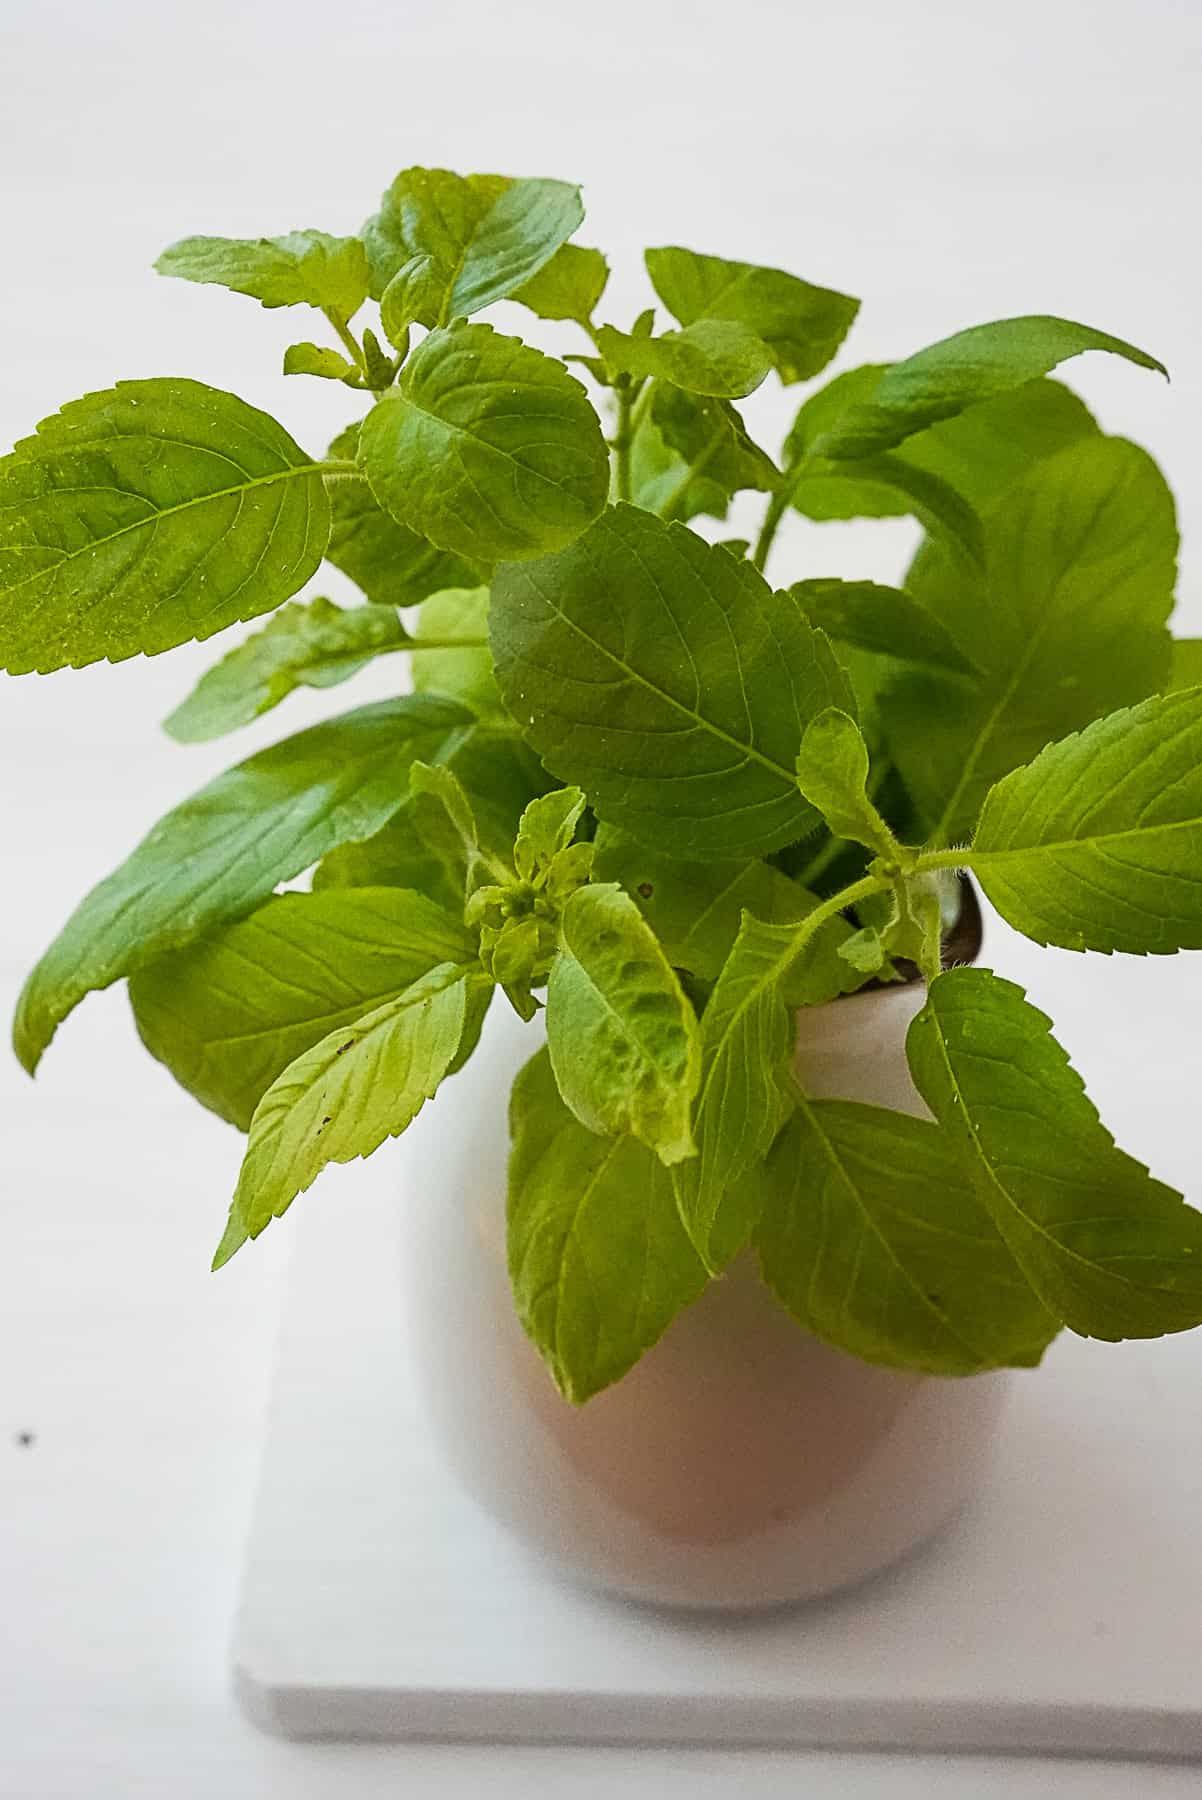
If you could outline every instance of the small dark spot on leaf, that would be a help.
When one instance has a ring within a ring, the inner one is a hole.
[[[645,899],[650,899],[655,891],[652,883],[644,881],[638,885],[637,891],[640,896]]]
[[[22,1430],[14,1435],[14,1442],[17,1447],[23,1449],[30,1449],[36,1445],[36,1434],[29,1430]]]
[[[941,1295],[938,1293],[928,1293],[927,1297],[929,1302],[933,1305],[937,1305],[941,1303]]]
[[[340,1056],[349,1050],[354,1047],[355,1040],[352,1039],[340,1046],[336,1052],[336,1057]]]

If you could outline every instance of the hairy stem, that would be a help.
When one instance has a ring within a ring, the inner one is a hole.
[[[346,322],[337,311],[331,308],[322,308],[324,315],[363,379],[364,384],[377,399],[382,390],[371,387],[366,358],[361,346],[354,336]]]

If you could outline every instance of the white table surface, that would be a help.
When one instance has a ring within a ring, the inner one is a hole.
[[[892,355],[973,320],[1024,310],[1061,311],[1137,339],[1170,363],[1173,387],[1097,358],[1076,377],[1108,425],[1149,442],[1178,488],[1187,540],[1182,585],[1184,626],[1202,630],[1202,491],[1193,439],[1202,398],[1197,185],[1202,18],[1192,0],[1015,0],[987,16],[961,4],[847,0],[821,9],[786,0],[573,6],[569,0],[411,0],[182,5],[9,0],[0,6],[5,243],[0,291],[0,435],[8,442],[65,399],[125,376],[183,372],[230,387],[276,413],[314,447],[348,414],[342,391],[277,377],[281,347],[311,329],[216,291],[158,282],[147,267],[164,242],[193,230],[257,235],[310,224],[351,229],[396,168],[413,161],[579,177],[593,216],[585,236],[626,261],[612,288],[616,319],[642,304],[636,248],[663,240],[775,262],[870,297],[854,358]],[[1198,1770],[1041,1762],[661,1750],[296,1746],[268,1740],[242,1721],[227,1695],[226,1646],[253,1486],[287,1244],[286,1226],[216,1279],[206,1269],[238,1157],[236,1135],[194,1107],[139,1051],[120,992],[87,1002],[33,1084],[0,1060],[0,1156],[7,1223],[0,1269],[0,1794],[14,1799],[223,1796],[526,1795],[537,1780],[557,1795],[757,1796],[1107,1796],[1196,1794]],[[312,697],[230,747],[173,749],[155,726],[211,655],[202,648],[148,663],[4,683],[0,711],[0,841],[4,846],[0,986],[5,1001],[74,900],[173,801],[240,754],[346,699]],[[1200,1009],[1202,966],[1045,958],[1037,987],[1125,1144],[1202,1199],[1202,1159],[1191,1138],[1198,1058],[1166,1055],[1165,1027]],[[798,522],[782,543],[797,572],[893,574],[909,528],[809,530]],[[385,690],[383,669],[360,681],[356,700]]]

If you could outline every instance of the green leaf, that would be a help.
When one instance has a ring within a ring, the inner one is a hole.
[[[773,365],[771,351],[756,334],[738,322],[702,319],[678,332],[671,332],[657,338],[629,336],[606,324],[597,333],[597,345],[611,372],[667,381],[685,391],[702,395],[736,398],[749,394],[763,382]]]
[[[1114,1341],[1187,1329],[1202,1323],[1202,1216],[1113,1143],[1044,1015],[1026,1001],[1022,989],[981,969],[958,968],[939,976],[909,1031],[907,1049],[913,1077],[923,1097],[960,1148],[964,1167],[1028,1280],[1051,1312],[1079,1334]]]
[[[553,773],[584,788],[598,815],[672,855],[728,860],[765,852],[799,837],[815,817],[797,791],[794,764],[804,725],[827,704],[854,709],[850,688],[825,639],[810,628],[788,596],[773,594],[757,571],[687,531],[629,507],[610,508],[573,547],[534,566],[502,564],[493,587],[491,632],[498,682],[507,706]]]
[[[618,881],[634,901],[656,935],[673,965],[687,970],[706,981],[716,981],[737,936],[744,910],[769,924],[792,923],[811,911],[815,898],[770,865],[762,861],[688,862],[665,855],[604,824],[597,835],[592,877],[599,882]]]
[[[841,420],[814,442],[816,454],[832,459],[862,458],[893,447],[915,433],[1045,374],[1067,359],[1090,350],[1109,351],[1145,368],[1168,373],[1156,359],[1121,339],[1080,324],[1053,317],[1032,315],[980,325],[943,340],[886,369],[871,398],[850,407]]]
[[[284,895],[270,899],[254,913],[133,974],[129,992],[142,1042],[200,1102],[245,1132],[261,1097],[285,1068],[332,1030],[354,1023],[441,963],[468,963],[475,948],[461,921],[417,892],[385,888]]]
[[[309,342],[301,342],[287,347],[283,361],[284,375],[300,374],[346,382],[350,378],[350,385],[358,385],[356,366],[336,350]]]
[[[816,578],[795,583],[788,591],[800,606],[811,624],[839,642],[852,644],[867,651],[962,674],[971,672],[972,666],[941,620],[908,591],[866,581],[846,581],[833,578]]]
[[[697,254],[674,246],[647,250],[645,257],[648,274],[659,297],[683,326],[702,320],[730,320],[746,326],[769,345],[781,380],[787,383],[814,377],[833,358],[859,310],[859,302],[839,293],[816,286],[778,270]]]
[[[691,395],[666,383],[657,383],[652,396],[651,415],[665,442],[689,467],[703,462],[703,473],[729,494],[748,488],[769,491],[777,484],[780,474],[770,457],[751,440],[737,410],[724,400]]]
[[[795,926],[769,926],[744,913],[737,939],[707,1004],[701,1022],[701,1081],[694,1113],[694,1128],[699,1154],[672,1172],[684,1225],[708,1269],[719,1271],[746,1243],[758,1221],[764,1194],[758,1171],[793,1104],[795,1091],[790,1066],[794,1040],[792,1008],[823,1003],[861,984],[862,978],[837,952],[851,930],[843,920],[828,920],[798,950]]]
[[[19,1059],[31,1074],[58,1026],[81,999],[201,936],[219,924],[253,911],[279,883],[295,877],[336,845],[370,837],[395,813],[405,797],[410,764],[417,755],[430,756],[472,723],[471,714],[449,701],[421,695],[366,706],[275,745],[224,773],[161,819],[125,862],[88,894],[30,975],[19,999],[13,1037]]]
[[[1122,439],[1090,438],[1040,464],[988,514],[986,571],[978,583],[940,562],[911,572],[917,600],[942,623],[963,656],[981,673],[972,685],[935,675],[905,675],[881,701],[891,751],[935,841],[952,842],[969,836],[988,787],[1050,742],[1164,686],[1170,645],[1165,625],[1173,603],[1177,537],[1172,496],[1150,456]]]
[[[504,710],[493,672],[488,642],[489,591],[485,586],[469,589],[449,589],[430,595],[423,603],[415,633],[418,642],[435,641],[447,647],[426,649],[413,659],[413,684],[416,691],[439,692],[453,696],[482,716],[502,715]],[[462,637],[470,645],[460,650],[449,646]]]
[[[604,255],[595,249],[564,243],[538,273],[510,296],[545,320],[566,320],[588,325],[608,282],[609,269]]]
[[[179,742],[204,742],[243,726],[281,703],[297,686],[328,687],[352,677],[375,656],[406,648],[411,641],[394,610],[372,607],[344,609],[321,597],[304,604],[290,604],[279,610],[263,628],[233,650],[204,675],[188,697],[165,721],[165,730]]]
[[[667,1166],[693,1154],[689,1112],[699,1079],[698,1030],[694,1012],[655,937],[631,899],[615,884],[582,887],[568,901],[561,920],[561,948],[550,970],[546,1012],[548,1049],[558,1085],[566,1103],[587,1128],[605,1134],[630,1133],[648,1146]]]
[[[1174,639],[1171,648],[1171,670],[1169,688],[1165,691],[1174,692],[1189,688],[1202,687],[1202,638],[1194,639]]]
[[[706,1273],[680,1224],[669,1175],[656,1158],[633,1137],[600,1138],[579,1123],[561,1100],[545,1050],[525,1066],[514,1084],[510,1113],[513,1144],[509,1174],[508,1247],[510,1275],[519,1318],[566,1399],[578,1405],[621,1378],[706,1285]]]
[[[604,507],[609,483],[608,455],[598,419],[584,391],[559,362],[484,325],[458,324],[425,337],[403,368],[398,386],[384,395],[365,420],[360,435],[360,458],[377,500],[396,520],[443,547],[485,565],[501,557],[531,557],[570,543]]]
[[[232,395],[182,378],[127,382],[68,404],[0,463],[0,662],[13,674],[158,653],[268,611],[295,593],[317,569],[329,538],[330,514],[320,469],[273,419]]]
[[[1080,733],[1047,747],[1030,765],[1015,770],[988,793],[971,851],[964,853],[993,904],[1009,923],[1035,941],[1071,949],[1140,954],[1202,948],[1202,694],[1195,689],[1155,698],[1097,721]]]
[[[399,607],[414,606],[440,590],[475,588],[480,577],[474,564],[434,546],[429,540],[396,521],[378,503],[365,479],[340,479],[331,483],[332,530],[326,554],[329,561],[359,586],[370,602]],[[358,450],[359,425],[350,426],[330,445],[330,456],[355,458]]]
[[[831,706],[812,719],[805,730],[797,760],[797,781],[804,796],[817,808],[834,836],[862,844],[879,855],[892,856],[897,848],[893,835],[868,796],[869,752],[855,719],[844,711]]]
[[[309,1187],[325,1165],[368,1156],[388,1138],[402,1133],[434,1094],[456,1057],[468,1023],[468,989],[483,984],[483,977],[445,963],[351,1025],[338,1027],[289,1065],[266,1092],[255,1111],[230,1217],[235,1234],[254,1238]],[[213,1266],[228,1260],[226,1237]]]
[[[406,354],[409,347],[410,326],[422,318],[436,317],[442,305],[443,295],[441,271],[429,255],[416,255],[403,263],[389,281],[380,298],[380,314],[382,327],[389,342]]]
[[[765,1280],[802,1327],[837,1348],[869,1362],[945,1375],[967,1375],[998,1366],[1035,1364],[1059,1327],[1035,1296],[961,1167],[952,1141],[934,1124],[896,1112],[839,1100],[803,1100],[767,1158],[764,1173],[765,1207],[755,1236]]]
[[[631,499],[642,510],[662,516],[670,512],[674,519],[684,522],[701,513],[725,519],[729,504],[729,493],[703,469],[700,473],[691,472],[689,460],[669,447],[658,425],[648,413],[644,413],[637,426],[631,450]]]
[[[373,295],[379,297],[402,266],[417,257],[430,258],[430,298],[413,316],[427,328],[477,312],[508,295],[515,295],[541,271],[584,219],[578,187],[560,181],[483,175],[463,177],[446,170],[409,168],[397,176],[362,233],[371,267]]]
[[[301,304],[336,312],[344,321],[353,316],[368,295],[368,266],[363,244],[356,238],[339,238],[314,230],[303,230],[280,237],[243,240],[197,236],[178,241],[163,252],[154,266],[160,274],[221,286],[259,300],[266,309]]]
[[[535,882],[545,877],[561,853],[570,846],[586,804],[585,796],[579,788],[567,787],[551,792],[532,801],[523,812],[514,849],[514,866],[520,881]]]

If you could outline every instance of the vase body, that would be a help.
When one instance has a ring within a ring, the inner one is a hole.
[[[571,1577],[652,1602],[696,1608],[753,1608],[799,1600],[845,1585],[893,1562],[951,1518],[981,1485],[1010,1378],[1004,1371],[953,1380],[874,1367],[829,1348],[800,1329],[770,1295],[748,1253],[686,1310],[628,1376],[578,1409],[563,1401],[516,1318],[507,1280],[505,1236],[508,1089],[515,1072],[538,1047],[537,1035],[496,1004],[480,1048],[438,1107],[428,1108],[410,1131],[404,1237],[409,1325],[431,1425],[459,1479],[494,1517]],[[797,1062],[806,1091],[926,1114],[906,1067],[903,1035],[924,994],[919,983],[858,994],[800,1015]]]

